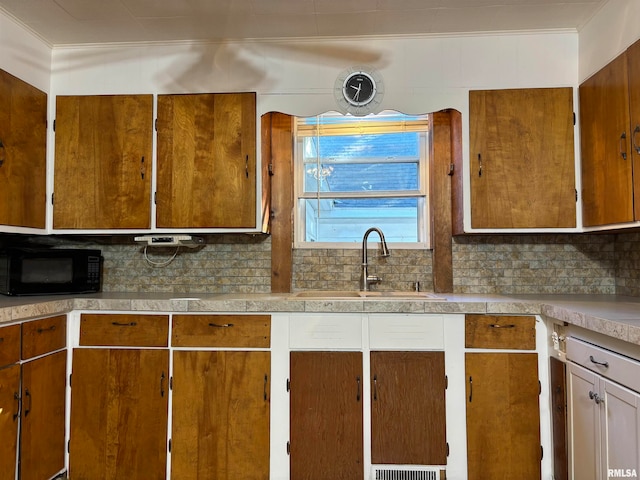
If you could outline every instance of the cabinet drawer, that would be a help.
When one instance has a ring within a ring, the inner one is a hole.
[[[13,325],[0,328],[0,368],[4,366],[18,362],[20,359],[20,325]]]
[[[290,321],[289,331],[290,337],[290,347],[294,349],[326,349],[337,350],[341,349],[358,350],[362,348],[362,317],[358,315],[323,314],[325,315],[310,315],[296,318],[292,317]]]
[[[369,315],[369,322],[370,348],[375,349],[435,349],[440,350],[444,348],[444,339],[443,316],[399,315]]]
[[[66,346],[66,314],[57,316],[28,322],[22,324],[22,358],[27,359],[53,351],[61,349]]]
[[[174,315],[172,323],[172,346],[183,347],[239,347],[270,348],[270,335],[271,319],[270,315]]]
[[[619,383],[635,391],[640,392],[640,362],[630,358],[577,339],[570,336],[567,340],[567,359],[603,376]]]
[[[535,316],[474,315],[465,315],[465,348],[505,349],[535,350],[536,346],[535,329]]]
[[[152,347],[168,347],[168,315],[118,314],[82,314],[80,325],[80,346],[129,346]]]

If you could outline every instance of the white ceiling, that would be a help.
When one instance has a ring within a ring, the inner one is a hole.
[[[33,31],[51,45],[85,44],[89,43],[197,40],[208,41],[277,38],[444,34],[477,32],[563,29],[578,30],[609,0],[0,0],[0,8]]]

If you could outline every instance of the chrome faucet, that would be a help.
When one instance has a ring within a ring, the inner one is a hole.
[[[369,275],[368,272],[367,246],[367,242],[369,234],[374,231],[379,235],[381,241],[382,249],[381,257],[388,257],[390,254],[383,232],[377,227],[371,227],[364,233],[362,244],[362,262],[360,284],[360,291],[369,291],[369,286],[374,283],[378,283],[382,281],[382,279],[376,275]]]

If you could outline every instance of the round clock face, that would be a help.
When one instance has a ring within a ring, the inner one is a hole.
[[[363,116],[376,111],[381,102],[384,91],[383,83],[381,77],[374,69],[366,67],[353,67],[344,71],[337,77],[334,88],[335,99],[342,112]]]
[[[343,96],[348,103],[354,106],[363,106],[369,104],[375,97],[377,88],[376,83],[372,76],[365,72],[360,71],[349,74],[343,84]]]

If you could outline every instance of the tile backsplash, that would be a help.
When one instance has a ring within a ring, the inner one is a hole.
[[[630,233],[619,235],[616,241],[616,293],[622,295],[640,296],[640,233]]]
[[[615,237],[611,235],[490,235],[454,237],[453,245],[454,293],[511,294],[612,294],[616,293],[616,264]]]
[[[614,234],[481,235],[453,237],[454,293],[507,294],[571,293],[576,294],[620,294],[640,296],[640,233]],[[85,238],[82,242],[68,238],[49,240],[71,245],[100,248],[105,259],[104,266],[103,291],[112,292],[229,293],[269,293],[271,281],[271,237],[264,235],[205,235],[206,245],[193,249],[182,248],[174,260],[165,267],[151,266],[144,258],[143,247],[133,242],[130,236],[97,237]],[[293,253],[293,290],[356,290],[359,284],[361,255],[360,249],[296,249]],[[432,251],[392,249],[390,257],[382,258],[373,247],[368,252],[370,271],[384,280],[376,289],[408,291],[418,280],[423,291],[432,291]],[[148,248],[148,257],[152,262],[161,263],[169,259],[175,250]]]

